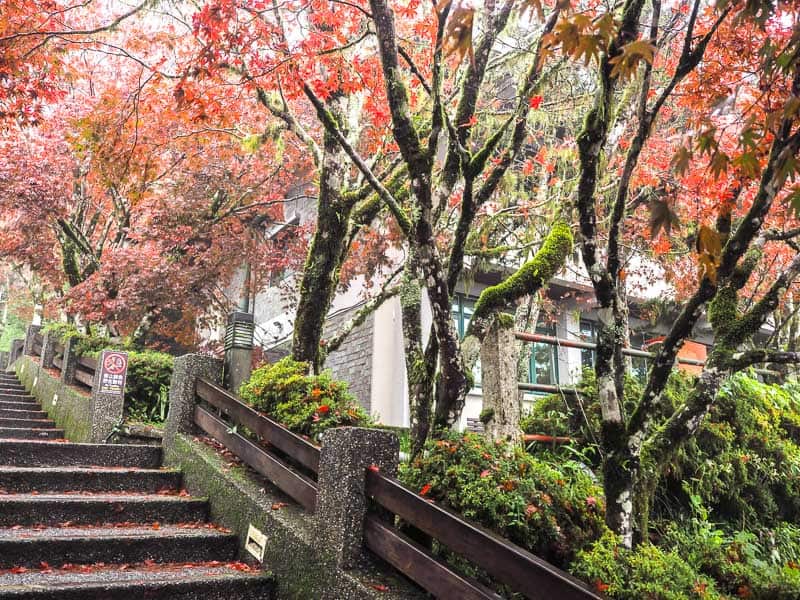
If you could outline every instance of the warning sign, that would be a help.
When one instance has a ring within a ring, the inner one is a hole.
[[[128,355],[126,352],[112,351],[103,351],[100,358],[99,364],[100,370],[99,392],[105,394],[120,395],[124,395],[128,363]]]

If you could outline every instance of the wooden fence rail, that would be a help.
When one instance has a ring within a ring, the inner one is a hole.
[[[79,386],[90,389],[92,388],[97,365],[97,360],[88,356],[81,356],[78,360],[74,375],[75,383]]]
[[[530,598],[558,598],[566,600],[591,598],[596,597],[592,591],[580,581],[521,548],[476,525],[467,522],[458,516],[416,494],[397,481],[371,470],[366,470],[366,493],[379,505],[430,536],[490,574],[493,578]]]
[[[267,477],[280,489],[312,513],[316,509],[317,489],[314,481],[296,470],[286,461],[272,452],[241,435],[229,424],[199,405],[195,410],[194,421],[200,428],[223,444],[257,472]],[[208,381],[200,379],[196,385],[196,397],[219,410],[220,416],[225,415],[235,427],[245,428],[284,453],[294,461],[316,473],[319,466],[319,448],[247,406],[222,388]]]
[[[197,381],[196,391],[198,398],[219,409],[235,421],[253,432],[316,474],[319,468],[320,448],[294,433],[243,403],[224,389],[208,381],[201,379]]]
[[[54,343],[54,351],[53,364],[58,370],[63,372],[64,364],[64,359],[65,345],[58,343]]]
[[[195,411],[194,420],[199,427],[224,445],[257,472],[267,477],[279,488],[312,513],[316,509],[317,487],[313,482],[297,473],[275,456],[250,440],[232,430],[229,425],[203,408],[198,406]]]
[[[33,355],[41,357],[42,353],[43,345],[43,337],[41,333],[36,333],[33,338],[32,351]]]
[[[515,545],[430,502],[393,479],[369,469],[365,471],[365,493],[380,510],[367,516],[364,532],[365,546],[436,597],[469,600],[497,600],[501,597],[480,583],[460,574],[420,545],[409,539],[384,520],[387,511],[420,530],[485,571],[495,580],[530,599],[556,598],[566,600],[600,600],[599,596],[580,581]],[[316,507],[317,485],[312,477],[299,472],[291,463],[295,463],[315,474],[319,472],[320,448],[246,405],[228,391],[205,379],[198,379],[195,388],[196,400],[201,403],[195,408],[194,421],[199,428],[219,441],[257,472],[267,477],[279,488],[313,513]],[[236,432],[239,427],[247,429],[270,446],[266,447]],[[275,448],[291,460],[286,460],[270,449]]]

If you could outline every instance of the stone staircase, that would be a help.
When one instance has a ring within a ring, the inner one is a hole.
[[[13,375],[0,374],[0,599],[117,600],[152,599],[265,600],[271,598],[274,586],[271,577],[236,561],[237,537],[208,522],[208,506],[206,500],[193,498],[181,489],[181,473],[161,467],[160,447],[69,443]]]

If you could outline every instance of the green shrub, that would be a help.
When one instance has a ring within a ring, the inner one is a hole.
[[[367,426],[372,424],[371,419],[348,391],[346,383],[332,379],[331,373],[326,371],[319,375],[309,375],[307,363],[294,361],[288,357],[273,364],[263,366],[252,373],[250,380],[240,387],[240,396],[244,401],[282,424],[294,432],[316,438],[326,429],[342,426]]]
[[[570,569],[572,573],[588,582],[609,598],[624,600],[680,600],[693,599],[712,600],[724,598],[716,589],[715,583],[708,577],[696,571],[693,564],[674,551],[666,551],[648,543],[639,545],[633,552],[621,547],[619,537],[608,532],[590,548],[579,552]]]
[[[537,399],[530,412],[523,416],[520,425],[524,433],[569,437],[574,440],[571,444],[552,447],[537,443],[532,446],[533,451],[567,458],[576,457],[593,468],[600,468],[601,456],[599,447],[602,415],[597,396],[597,386],[594,371],[590,369],[583,369],[581,381],[574,387],[580,392],[580,396],[570,395],[552,395]],[[624,403],[626,411],[631,411],[642,392],[641,384],[638,379],[630,375],[626,375],[624,389]]]
[[[684,481],[691,480],[691,493],[696,494],[716,518],[740,528],[759,529],[771,528],[781,521],[800,522],[800,411],[800,396],[776,385],[763,384],[743,373],[736,375],[724,384],[697,436],[682,447],[665,478],[657,498],[656,507],[662,507],[662,514],[688,513],[688,499]]]
[[[13,314],[9,314],[7,323],[3,326],[0,326],[0,351],[10,351],[12,341],[16,339],[24,339],[26,334],[25,323]]]
[[[127,417],[133,420],[159,423],[165,421],[168,407],[168,391],[173,368],[174,360],[171,355],[152,351],[128,351],[129,361],[125,397],[125,409]]]
[[[779,524],[775,529],[757,532],[747,531],[727,531],[703,519],[694,518],[690,521],[668,523],[659,542],[661,546],[671,548],[702,574],[714,579],[718,590],[732,597],[745,597],[757,600],[788,600],[800,597],[800,529],[788,523]]]
[[[509,540],[558,565],[566,565],[576,552],[598,538],[604,530],[602,490],[580,464],[569,460],[552,463],[533,457],[519,448],[503,442],[492,443],[477,435],[451,433],[446,438],[429,442],[423,456],[402,468],[401,477],[404,483],[421,494],[496,532]]]

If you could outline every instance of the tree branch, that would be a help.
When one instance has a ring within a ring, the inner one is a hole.
[[[328,132],[334,137],[361,172],[390,210],[404,233],[408,235],[411,233],[412,224],[405,212],[389,191],[378,179],[364,161],[353,148],[339,129],[331,114],[327,111],[322,102],[306,82],[303,87],[305,93],[314,106],[320,119]]]

